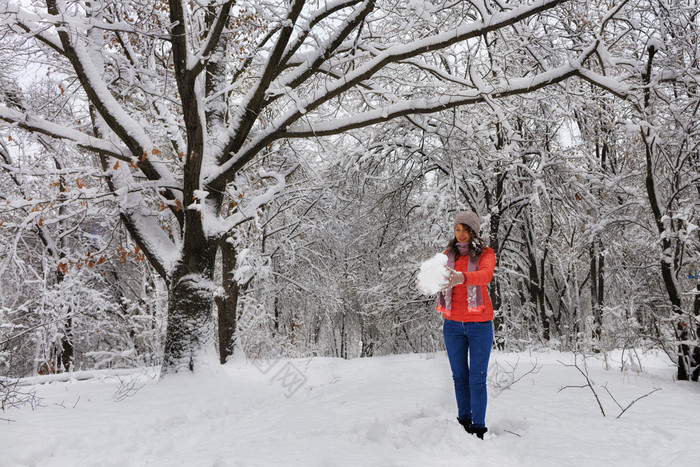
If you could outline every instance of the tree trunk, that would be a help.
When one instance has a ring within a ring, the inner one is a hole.
[[[192,233],[184,238],[182,261],[175,267],[169,286],[168,317],[163,365],[161,374],[176,373],[185,369],[193,370],[202,353],[209,345],[213,345],[213,292],[214,288],[213,275],[217,246],[215,241],[206,239],[202,231],[191,218],[196,214],[199,222],[199,212],[187,210],[185,218],[187,225],[195,228],[185,231]]]
[[[360,356],[361,358],[368,357],[372,357],[377,346],[377,334],[376,327],[372,323],[368,324],[364,322],[364,318],[360,318],[361,334],[361,351]]]
[[[650,206],[661,241],[662,253],[660,264],[663,281],[670,301],[673,313],[683,316],[681,295],[675,279],[674,268],[675,263],[674,259],[669,257],[674,251],[671,238],[664,222],[664,213],[657,192],[654,178],[653,157],[655,141],[652,137],[649,129],[641,128],[641,137],[645,147],[646,169],[645,183]],[[679,380],[689,380],[700,371],[698,367],[700,363],[700,347],[684,343],[693,338],[694,328],[680,319],[676,326],[676,338],[680,342],[677,349],[678,353],[677,376]],[[649,89],[653,59],[657,50],[652,44],[648,49],[649,54],[646,71],[642,74],[642,78],[645,85],[644,96],[644,109],[649,108],[651,95]]]
[[[63,324],[63,334],[61,340],[61,349],[57,356],[56,371],[60,371],[61,365],[66,372],[70,371],[74,360],[73,332],[72,307],[69,307],[66,318]],[[66,198],[65,194],[68,190],[66,185],[65,176],[59,177],[59,202]],[[63,242],[61,237],[57,241],[58,252],[51,249],[50,253],[56,258],[63,259],[66,255],[63,249]],[[65,274],[60,270],[56,270],[56,283],[61,284],[65,278]],[[58,159],[54,158],[55,167],[59,170],[63,170],[63,166]],[[65,216],[65,208],[62,204],[59,208],[59,216]]]
[[[530,302],[541,321],[542,327],[542,337],[544,341],[549,341],[551,336],[551,319],[547,312],[544,297],[544,271],[539,270],[540,263],[537,257],[537,245],[535,235],[535,228],[531,220],[530,212],[525,215],[526,222],[523,225],[527,245],[528,265],[529,287]],[[541,264],[544,264],[544,256]]]
[[[63,366],[63,371],[69,372],[73,364],[74,358],[73,333],[72,318],[70,308],[69,311],[69,315],[64,324],[63,335],[61,339],[61,351],[58,356],[58,363],[57,368]]]
[[[690,377],[692,381],[698,382],[700,379],[700,346],[695,346],[692,355],[691,364],[695,365],[690,367],[691,373]],[[696,292],[694,301],[693,312],[697,323],[695,330],[695,338],[697,339],[700,334],[700,320],[697,319],[700,317],[700,282],[696,286]]]
[[[170,18],[174,25],[172,29],[172,53],[176,79],[182,107],[187,146],[184,161],[182,200],[184,207],[184,217],[182,251],[181,259],[173,269],[170,278],[169,290],[168,319],[163,366],[161,374],[175,373],[186,368],[193,370],[200,355],[213,339],[213,311],[214,269],[219,239],[208,237],[204,230],[202,216],[198,210],[186,207],[197,199],[195,192],[202,189],[201,183],[205,146],[205,130],[201,116],[202,104],[197,94],[197,76],[187,65],[188,55],[186,39],[186,25],[181,21],[185,16],[182,2],[170,0]],[[220,212],[223,184],[209,187],[209,198],[203,202],[213,203],[213,212]]]
[[[348,359],[347,344],[346,328],[346,324],[345,313],[341,317],[340,340],[340,357],[344,359]]]
[[[589,252],[590,256],[590,272],[591,306],[594,320],[592,334],[593,339],[600,341],[602,334],[602,308],[604,304],[604,283],[603,279],[604,267],[604,258],[600,249],[600,241],[597,239],[591,243]]]
[[[487,206],[492,213],[490,221],[490,246],[493,250],[498,264],[500,260],[501,246],[499,235],[501,220],[504,182],[506,177],[505,173],[496,173],[496,188],[492,199],[490,193],[485,194]],[[499,313],[502,303],[502,297],[501,282],[498,274],[495,274],[489,292],[495,314],[493,322],[494,328],[494,340],[496,347],[500,350],[505,350],[505,342],[503,325],[504,323],[503,316]],[[496,203],[496,209],[492,210],[492,203]]]
[[[236,312],[238,299],[240,290],[238,283],[233,279],[236,263],[236,254],[235,247],[225,239],[220,242],[220,250],[222,254],[222,283],[224,291],[224,296],[215,296],[215,301],[218,313],[218,336],[219,358],[221,364],[226,363],[227,358],[233,354],[235,344],[235,339],[237,320]]]

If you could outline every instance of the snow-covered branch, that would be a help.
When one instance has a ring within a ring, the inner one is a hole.
[[[233,119],[234,125],[234,130],[225,146],[220,160],[225,160],[229,153],[237,151],[246,139],[255,122],[255,118],[250,118],[259,115],[266,96],[266,92],[277,77],[279,72],[279,63],[286,49],[294,30],[294,25],[302,11],[304,4],[304,0],[294,0],[290,6],[288,14],[281,27],[263,65],[253,86],[239,104],[237,112]]]
[[[582,67],[578,67],[578,76],[590,83],[609,92],[614,95],[623,100],[627,100],[635,103],[635,95],[633,91],[630,87],[623,84],[624,77],[617,77],[605,76],[581,66]]]
[[[285,137],[308,137],[338,134],[353,129],[391,120],[405,115],[434,113],[443,110],[483,102],[488,98],[495,99],[531,92],[546,86],[560,82],[576,75],[577,71],[574,67],[567,65],[534,77],[511,79],[505,87],[491,84],[486,89],[472,90],[452,95],[427,99],[421,98],[387,105],[383,108],[365,112],[357,115],[315,124],[303,123],[290,128],[281,134]]]
[[[311,54],[306,54],[300,64],[275,83],[273,89],[277,88],[282,89],[295,89],[303,83],[311,76],[318,71],[322,64],[327,61],[346,39],[371,12],[374,6],[374,1],[366,0],[359,5],[355,9],[331,35],[324,46],[317,49]],[[280,93],[276,93],[262,105],[268,105],[281,95]],[[295,50],[300,45],[294,45]],[[284,60],[282,64],[287,63]]]
[[[271,179],[275,181],[266,188],[264,192],[255,196],[244,204],[239,204],[233,214],[226,217],[219,216],[213,209],[211,205],[203,199],[187,207],[190,209],[196,209],[200,211],[203,217],[204,228],[207,235],[212,238],[218,238],[230,232],[232,229],[246,221],[255,217],[259,208],[268,204],[278,195],[283,191],[286,185],[286,174],[275,172],[269,172],[260,168],[258,175],[261,180],[266,179]],[[289,173],[294,172],[293,168]],[[207,193],[201,193],[205,196]]]
[[[129,149],[133,156],[140,157],[154,146],[139,123],[133,119],[112,94],[104,80],[100,71],[85,43],[86,39],[79,35],[71,35],[69,27],[65,26],[57,29],[66,56],[75,70],[78,78],[91,103],[111,129]],[[59,8],[57,0],[46,0],[49,13],[59,16],[67,14]]]
[[[64,125],[56,124],[40,118],[35,117],[24,112],[16,110],[0,105],[0,119],[30,132],[42,134],[53,138],[65,140],[72,142],[81,147],[92,152],[114,158],[129,163],[133,158],[133,156],[110,141],[94,137],[82,132],[69,128]]]
[[[0,18],[8,18],[3,20],[3,22],[19,33],[23,37],[32,37],[49,47],[63,56],[64,52],[60,40],[56,35],[51,33],[47,30],[50,26],[45,26],[45,20],[39,16],[26,10],[18,3],[11,4],[7,1],[4,5],[0,5]]]
[[[295,39],[289,44],[288,49],[285,53],[281,61],[282,64],[287,64],[297,52],[304,42],[309,36],[317,25],[333,14],[342,10],[348,8],[361,2],[363,0],[336,0],[327,2],[318,10],[311,15],[304,25],[300,26],[301,31]]]
[[[307,131],[289,129],[312,111],[370,79],[389,65],[406,60],[490,33],[557,6],[566,0],[540,0],[531,4],[489,16],[480,21],[459,26],[449,32],[439,33],[405,44],[393,45],[380,52],[373,58],[351,68],[334,81],[326,84],[306,99],[299,99],[296,106],[277,118],[269,130],[255,136],[252,141],[243,146],[243,138],[247,136],[253,120],[248,118],[249,123],[236,127],[236,133],[225,147],[224,158],[231,156],[216,172],[207,174],[207,180],[215,185],[228,178],[253,157],[264,146],[275,139],[299,135],[310,136],[326,134],[336,134],[346,129],[356,128],[414,113],[430,113],[441,109],[465,105],[483,100],[479,95],[466,93],[455,97],[439,98],[424,102],[420,100],[398,103],[389,109],[368,112],[360,124],[355,118],[350,118],[337,126],[338,130],[319,128],[320,133],[312,131],[313,124],[299,125]],[[263,89],[285,89],[291,85],[300,86],[313,69],[307,60],[302,67],[310,67],[289,82],[286,76],[279,81],[259,80],[257,89],[251,90],[245,102],[252,103]],[[503,96],[535,89],[567,78],[576,74],[572,66],[561,76],[543,74],[539,76],[541,83],[534,81],[526,84],[520,83],[512,93],[507,90],[501,91]],[[239,111],[239,120],[247,112],[258,113],[259,106],[244,104]],[[361,19],[369,11],[359,10],[353,21]],[[265,72],[272,73],[269,60]],[[365,7],[369,9],[372,5],[368,2]],[[320,63],[314,62],[317,70]]]
[[[199,57],[199,60],[192,70],[193,75],[197,75],[203,71],[206,65],[206,62],[221,40],[221,35],[224,30],[229,15],[232,7],[235,2],[234,0],[229,0],[219,7],[220,9],[206,38],[200,52],[195,53],[195,57]]]

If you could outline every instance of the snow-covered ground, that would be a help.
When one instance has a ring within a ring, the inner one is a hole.
[[[174,375],[157,382],[148,378],[75,382],[56,382],[36,387],[43,406],[0,412],[0,418],[14,420],[0,423],[0,466],[441,466],[697,466],[697,444],[700,440],[700,384],[673,381],[674,369],[663,355],[651,352],[641,356],[642,372],[621,369],[619,352],[608,356],[608,370],[602,357],[586,359],[588,373],[607,416],[603,416],[590,387],[559,389],[587,384],[577,368],[563,365],[575,362],[572,354],[549,352],[512,354],[495,352],[492,356],[487,417],[489,430],[483,442],[466,434],[455,418],[456,411],[448,362],[443,353],[403,355],[349,360],[323,358],[254,362],[239,358],[222,367],[212,364],[196,374]],[[623,414],[607,390],[623,408],[647,393]]]

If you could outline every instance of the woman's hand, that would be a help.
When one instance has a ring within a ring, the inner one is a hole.
[[[454,270],[450,268],[446,268],[449,270],[449,274],[447,278],[447,282],[442,290],[447,290],[452,288],[457,285],[461,284],[465,282],[465,278],[463,273]]]

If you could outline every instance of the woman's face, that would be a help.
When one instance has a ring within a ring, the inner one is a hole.
[[[458,242],[466,242],[470,241],[470,235],[466,226],[462,224],[457,224],[454,229],[455,238],[456,238]]]

